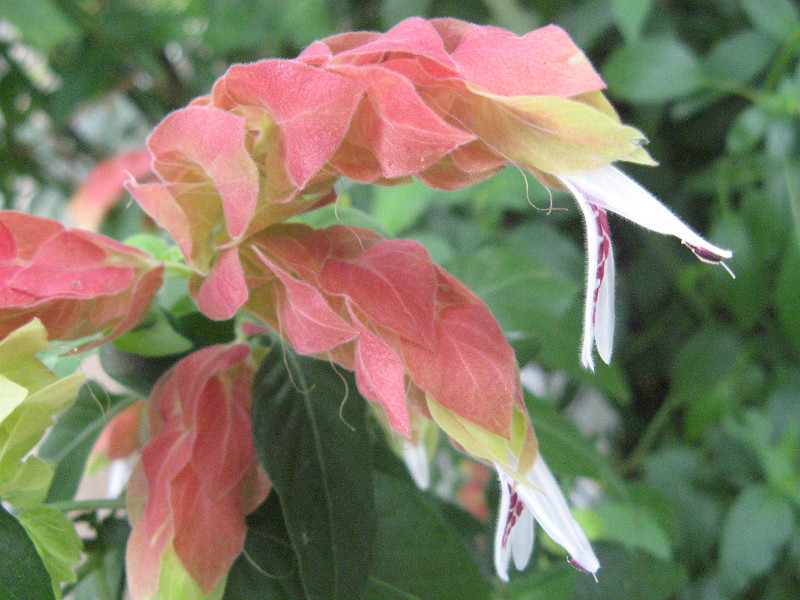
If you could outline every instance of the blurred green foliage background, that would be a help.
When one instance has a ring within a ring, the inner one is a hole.
[[[294,55],[313,40],[344,30],[386,29],[407,16],[450,16],[524,32],[552,21],[566,28],[609,83],[608,94],[626,121],[644,131],[660,168],[625,168],[713,243],[733,250],[734,281],[721,269],[700,263],[674,239],[637,229],[618,219],[612,221],[618,269],[616,352],[612,366],[584,373],[578,361],[584,269],[581,216],[569,199],[510,169],[476,188],[446,194],[417,184],[392,189],[344,185],[337,218],[366,220],[389,235],[422,241],[437,260],[484,298],[502,325],[534,384],[529,405],[544,455],[563,480],[598,485],[577,485],[579,512],[604,566],[597,585],[544,551],[536,554],[539,564],[492,593],[502,598],[688,600],[796,598],[800,583],[800,127],[800,4],[787,0],[341,0],[0,0],[0,196],[4,207],[65,219],[65,204],[95,163],[143,144],[149,129],[168,112],[205,93],[230,63]],[[140,222],[135,208],[123,201],[103,231],[121,239],[135,231]]]

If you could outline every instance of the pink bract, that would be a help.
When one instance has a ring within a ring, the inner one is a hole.
[[[35,317],[42,319],[51,340],[74,340],[101,333],[102,339],[91,342],[93,346],[118,337],[138,324],[145,316],[154,297],[162,282],[163,267],[143,252],[96,233],[66,228],[57,221],[11,211],[0,211],[0,338]]]
[[[127,571],[132,597],[137,600],[153,597],[157,593],[163,553],[172,550],[204,593],[210,593],[225,576],[242,549],[246,533],[245,516],[263,501],[271,486],[257,459],[251,432],[251,387],[255,370],[248,360],[250,351],[246,344],[212,346],[197,351],[182,360],[161,377],[151,393],[149,411],[151,435],[129,484],[128,497],[130,518],[133,525],[127,552]]]

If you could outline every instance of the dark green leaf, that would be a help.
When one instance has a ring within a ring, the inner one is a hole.
[[[142,322],[135,328],[114,341],[115,345],[121,350],[147,357],[157,357],[185,353],[192,349],[193,345],[191,341],[187,339],[175,330],[164,312],[158,308],[153,308]]]
[[[582,576],[577,570],[565,563],[560,563],[546,567],[537,565],[537,569],[531,569],[529,573],[513,578],[509,586],[510,590],[510,598],[517,600],[574,600],[576,595],[578,578]]]
[[[448,270],[477,294],[485,301],[507,336],[513,338],[530,333],[536,333],[549,323],[563,319],[567,311],[578,299],[578,287],[574,282],[527,258],[505,246],[496,245],[486,246],[470,254],[459,254],[445,265]]]
[[[793,344],[796,351],[800,349],[800,312],[798,308],[800,304],[800,253],[793,251],[786,257],[781,267],[776,288],[774,292],[777,311],[778,321],[788,341]]]
[[[601,481],[603,485],[613,489],[618,498],[626,497],[625,485],[621,478],[609,465],[606,459],[599,454],[591,442],[578,431],[574,425],[565,419],[549,406],[526,395],[526,402],[534,429],[543,455],[554,471],[564,474],[587,476]]]
[[[778,41],[783,42],[800,33],[800,11],[795,3],[790,0],[771,0],[767,3],[760,0],[739,0],[743,9],[754,26]]]
[[[739,336],[734,331],[714,328],[700,330],[686,342],[679,352],[673,367],[673,384],[669,393],[670,400],[679,406],[687,406],[686,426],[690,436],[697,437],[706,429],[719,422],[722,416],[743,399],[738,393],[737,384],[743,372],[741,367],[745,357],[745,349]]]
[[[329,363],[297,355],[287,347],[276,345],[264,360],[258,371],[253,388],[253,428],[257,452],[269,475],[281,503],[290,540],[296,554],[302,583],[309,600],[357,598],[366,579],[374,530],[374,504],[368,444],[364,420],[364,402],[357,393],[353,378],[334,370]]]
[[[757,246],[758,242],[751,233],[753,224],[744,221],[743,217],[737,214],[728,214],[715,222],[709,237],[717,243],[723,243],[734,252],[733,257],[726,262],[736,275],[736,280],[732,279],[723,269],[717,269],[707,274],[709,281],[708,292],[717,302],[732,312],[744,328],[751,328],[766,307],[769,298],[762,291],[768,287],[773,276],[763,265]],[[695,264],[694,268],[699,267],[707,270],[707,266]]]
[[[578,579],[578,597],[582,600],[664,600],[676,594],[688,582],[687,571],[683,565],[676,563],[657,559],[644,552],[628,551],[618,547],[599,544],[594,547],[602,566],[597,583],[587,576]]]
[[[645,104],[650,103],[660,103],[683,97],[700,89],[702,81],[702,72],[700,62],[691,49],[676,38],[670,37],[646,39],[622,46],[615,50],[603,66],[602,73],[612,95],[626,101]]]
[[[20,523],[0,505],[0,600],[54,600],[54,595],[49,576],[42,560],[36,551],[34,544]]]
[[[743,491],[738,497],[731,508],[725,520],[720,547],[720,575],[724,590],[734,596],[756,577],[766,572],[774,563],[780,551],[792,536],[795,526],[793,511],[788,503],[774,495],[763,486],[754,486]]]
[[[671,521],[677,521],[676,532],[681,536],[682,548],[690,562],[700,561],[714,545],[719,536],[722,511],[719,500],[700,487],[701,483],[702,468],[698,451],[689,447],[683,446],[660,451],[652,454],[645,460],[644,471],[644,482],[653,489],[658,491],[670,502],[674,512]]]
[[[88,382],[81,387],[76,402],[61,415],[44,440],[38,452],[39,456],[53,462],[55,466],[55,473],[48,493],[47,502],[69,500],[73,498],[80,482],[88,455],[101,431],[111,418],[131,403],[134,399],[124,396],[111,396],[98,383]]]
[[[46,52],[58,45],[74,39],[80,35],[80,29],[58,8],[58,3],[51,0],[0,0],[0,17],[6,19],[20,29],[26,42],[36,46]]]
[[[446,520],[418,490],[409,482],[375,473],[375,492],[378,527],[368,583],[362,595],[363,600],[483,600],[489,598],[490,588],[478,569],[463,538],[457,535]]]
[[[298,574],[298,564],[290,541],[277,495],[272,493],[259,508],[247,517],[248,530],[243,552],[237,559],[229,573],[223,600],[306,600]]]
[[[427,13],[432,0],[381,0],[379,7],[379,15],[382,28],[388,29],[395,25],[403,19],[414,16],[420,16]]]
[[[764,70],[776,49],[775,43],[761,33],[751,30],[743,30],[720,40],[712,47],[705,59],[705,67],[710,76],[717,77],[736,84],[745,84]]]
[[[640,33],[651,10],[654,3],[653,0],[612,0],[612,7],[616,22],[627,40],[633,41],[639,38]]]
[[[100,349],[99,354],[102,367],[107,374],[133,391],[145,397],[149,396],[153,386],[160,377],[165,372],[180,359],[182,355],[177,355],[157,357],[146,357],[124,351],[118,348],[113,344],[105,344]]]

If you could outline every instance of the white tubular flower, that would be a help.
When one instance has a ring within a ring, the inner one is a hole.
[[[600,565],[583,530],[572,516],[560,488],[543,459],[538,455],[525,483],[520,483],[507,474],[500,464],[495,463],[501,486],[501,497],[495,541],[494,557],[496,570],[500,578],[507,582],[509,565],[512,558],[516,568],[521,571],[526,565],[533,549],[534,531],[534,520],[540,524],[547,534],[570,554],[569,563],[579,569],[594,574],[600,569]]]
[[[419,489],[424,490],[428,490],[430,486],[431,480],[429,460],[427,449],[421,440],[415,443],[408,440],[403,439],[401,443],[402,445],[402,456],[405,463],[412,478]]]
[[[732,257],[731,252],[712,245],[692,230],[644,188],[612,165],[595,171],[560,176],[559,178],[576,199],[582,211],[586,225],[588,261],[586,301],[584,315],[584,330],[581,354],[582,363],[586,368],[594,370],[592,350],[595,345],[601,358],[608,364],[612,353],[614,326],[614,279],[615,273],[608,221],[606,211],[614,212],[642,226],[657,232],[677,236],[700,260],[713,264],[720,264],[733,276],[723,260]]]

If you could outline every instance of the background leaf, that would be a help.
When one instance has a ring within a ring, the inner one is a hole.
[[[54,600],[54,595],[49,576],[42,560],[29,536],[18,520],[6,511],[4,507],[0,505],[0,574],[0,600]]]
[[[660,37],[640,40],[617,48],[603,65],[602,74],[608,85],[611,93],[614,97],[631,102],[646,104],[660,103],[682,97],[699,90],[703,81],[701,63],[694,53],[678,39],[671,37]]]
[[[256,376],[253,389],[253,429],[257,452],[273,483],[273,489],[280,499],[288,533],[297,559],[304,590],[309,599],[338,599],[357,598],[366,579],[375,527],[374,504],[368,442],[364,425],[363,400],[357,393],[354,379],[348,374],[347,378],[325,362],[297,355],[287,347],[276,345],[264,359]]]
[[[468,546],[435,509],[432,501],[421,498],[416,489],[408,481],[375,473],[375,488],[377,523],[373,559],[368,581],[362,596],[363,600],[476,600],[489,598],[489,587],[469,554]]]
[[[633,41],[638,39],[647,18],[654,4],[653,0],[611,0],[612,11],[616,21],[627,41]]]
[[[74,570],[81,560],[82,541],[78,536],[73,522],[58,509],[43,505],[25,509],[17,515],[20,523],[25,529],[32,540],[43,563],[49,574],[55,595],[60,596],[61,583],[77,581],[77,576]]]
[[[47,497],[48,502],[69,500],[74,497],[83,474],[87,458],[97,438],[108,421],[120,411],[133,402],[134,398],[123,396],[111,396],[96,382],[88,382],[80,389],[77,400],[68,410],[64,412],[45,438],[38,451],[39,456],[52,462],[56,468]]]
[[[720,575],[723,587],[727,593],[736,594],[756,577],[768,570],[776,561],[779,551],[784,547],[795,531],[796,527],[791,508],[786,502],[775,496],[762,486],[756,486],[745,489],[736,500],[727,516],[722,533],[720,553]]]

